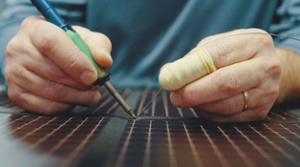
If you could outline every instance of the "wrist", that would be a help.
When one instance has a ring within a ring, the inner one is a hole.
[[[300,69],[300,56],[296,53],[289,49],[283,48],[277,48],[276,50],[281,62],[281,70],[280,85],[280,89],[279,94],[276,100],[276,103],[281,103],[300,97],[300,76],[298,76]]]

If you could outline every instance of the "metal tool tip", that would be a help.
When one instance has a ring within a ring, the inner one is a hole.
[[[136,115],[131,111],[133,110],[129,110],[128,112],[134,120],[135,118],[136,120]]]
[[[135,119],[136,119],[136,117],[133,113],[132,118]]]

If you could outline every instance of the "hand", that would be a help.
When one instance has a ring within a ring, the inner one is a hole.
[[[201,41],[195,49],[205,47],[210,54],[217,69],[216,71],[212,73],[186,85],[178,90],[171,92],[171,101],[175,107],[192,107],[201,115],[216,122],[228,122],[235,121],[239,122],[260,120],[265,118],[277,97],[279,92],[279,88],[281,68],[280,60],[275,48],[271,37],[264,31],[256,29],[249,29],[245,30],[238,30],[209,37]],[[245,99],[243,94],[246,90],[249,95],[247,107],[244,111],[245,103]]]
[[[13,39],[9,43],[7,47],[6,58],[6,63],[5,74],[8,87],[8,95],[10,100],[27,110],[45,114],[51,114],[68,110],[75,106],[73,104],[88,105],[94,105],[100,100],[100,94],[97,86],[91,86],[97,78],[96,74],[96,70],[86,55],[84,55],[63,30],[46,21],[41,17],[29,17],[23,21],[19,31]],[[109,39],[102,34],[93,32],[80,27],[73,27],[81,36],[87,44],[96,62],[105,68],[109,67],[112,63],[112,59],[110,55],[112,45]]]

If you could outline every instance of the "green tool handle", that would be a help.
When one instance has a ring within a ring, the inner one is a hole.
[[[68,35],[72,40],[79,48],[83,53],[85,53],[92,63],[96,69],[97,71],[98,78],[94,84],[95,85],[102,85],[109,80],[110,72],[109,72],[97,64],[94,60],[87,45],[86,44],[80,36],[79,34],[72,30],[67,30],[66,32]]]

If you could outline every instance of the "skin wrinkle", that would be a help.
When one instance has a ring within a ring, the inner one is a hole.
[[[58,35],[56,31],[57,31],[55,28],[55,32],[53,29],[48,28],[47,30],[47,33],[43,33],[41,37],[37,39],[39,40],[37,41],[31,41],[35,44],[39,44],[35,46],[39,47],[38,48],[38,50],[42,52],[42,54],[47,55],[47,53],[52,52],[58,49],[55,47],[58,42],[62,40],[62,36]],[[49,32],[48,30],[49,29]]]
[[[36,108],[37,110],[41,110],[38,108],[42,108],[42,112],[38,112],[38,113],[50,115],[62,112],[68,109],[71,109],[75,107],[73,104],[65,104],[58,102],[54,101],[50,101],[41,97],[33,95],[32,93],[28,93],[24,95],[25,101],[27,105],[27,106],[31,106],[31,102],[33,104],[40,104],[36,102],[41,99],[40,98],[47,101],[47,103],[43,103],[48,105],[46,105],[38,106],[40,105],[33,107]],[[28,97],[29,96],[33,96],[35,97],[33,101],[32,98]],[[28,101],[28,99],[32,99],[31,100],[32,101]],[[27,97],[25,96],[27,95]],[[59,107],[58,105],[59,103]]]
[[[10,100],[14,103],[18,104],[19,106],[24,100],[20,97],[25,95],[23,94],[26,92],[21,91],[21,93],[19,93],[16,91],[15,90],[19,89],[18,88],[17,86],[19,85],[15,85],[16,86],[11,86],[12,89],[8,89],[7,93],[10,98]],[[14,91],[12,91],[13,89]]]
[[[65,61],[61,66],[62,70],[64,71],[68,71],[75,68],[77,63],[81,61],[81,55],[83,54],[79,49],[79,48],[75,50],[74,49],[72,53],[69,54],[72,55],[77,55],[73,57],[69,56],[65,56],[67,57],[67,61],[66,59]],[[89,67],[89,65],[84,65],[87,67]]]
[[[62,82],[66,79],[67,75],[56,65],[49,59],[44,60],[50,62],[46,64],[50,65],[48,64],[50,64],[51,67],[49,68],[51,69],[49,73],[48,74],[48,79],[49,79],[60,82],[60,81]]]
[[[228,57],[232,57],[229,55],[233,54],[232,51],[234,49],[232,49],[227,45],[224,43],[223,44],[224,46],[223,47],[219,46],[213,46],[214,50],[210,52],[216,52],[212,55],[218,55],[217,58],[215,56],[213,60],[219,60],[216,62],[214,61],[216,67],[219,68],[227,66],[232,64],[228,59]]]
[[[228,72],[219,72],[216,78],[215,77],[215,82],[219,85],[218,87],[218,91],[219,89],[221,94],[222,93],[224,97],[225,96],[231,95],[238,90],[240,90],[241,84],[239,81],[239,77],[232,73]]]
[[[242,61],[244,61],[248,60],[254,57],[257,55],[257,51],[264,47],[268,47],[268,45],[263,45],[268,42],[268,43],[272,45],[274,44],[265,39],[265,35],[272,37],[268,34],[263,32],[250,32],[246,33],[236,33],[226,36],[221,37],[216,40],[216,39],[211,41],[207,41],[207,44],[203,44],[203,46],[210,44],[209,45],[209,50],[212,56],[217,55],[219,55],[219,57],[214,57],[214,58],[215,64],[217,68],[218,68],[231,65],[237,63],[241,62],[241,61],[233,62],[235,63],[231,62],[226,58],[231,57],[233,57],[230,55],[241,55],[241,53],[240,53],[234,49],[230,49],[230,45],[226,44],[226,47],[222,47],[214,48],[217,46],[213,44],[217,41],[220,46],[220,43],[225,46],[225,44],[220,40],[222,40],[226,37],[230,37],[240,35],[252,35],[247,38],[252,38],[245,44],[252,46],[257,48],[252,54],[248,54],[252,52],[243,50],[243,52],[247,52],[249,57],[243,59]],[[215,61],[215,60],[219,60],[217,61]]]
[[[235,98],[234,99],[232,103],[226,103],[228,104],[226,108],[225,109],[224,114],[226,115],[230,115],[232,111],[233,111],[235,106],[238,106],[238,102],[237,104],[238,100],[239,99]],[[226,104],[223,100],[224,106],[226,106]]]
[[[263,72],[267,74],[273,74],[271,75],[266,75],[271,77],[269,78],[273,80],[275,79],[278,80],[276,79],[280,76],[281,70],[281,69],[279,65],[276,64],[279,62],[273,62],[268,59],[266,57],[262,58],[267,60],[263,60],[261,61],[268,65],[263,66]],[[267,94],[265,93],[270,92],[266,95],[273,98],[270,99],[276,99],[279,92],[279,88],[272,90],[271,90],[269,86],[262,86],[267,83],[266,82],[266,81],[262,79],[261,81],[262,81],[260,85],[261,88],[268,88],[268,90],[262,89],[264,92],[261,94]],[[263,100],[265,100],[264,98]]]
[[[232,105],[230,103],[226,103],[223,101],[221,101],[221,108],[225,109],[223,110],[225,111],[221,114],[224,115],[231,115],[231,113],[230,113],[232,110]]]
[[[47,75],[48,76],[43,76],[46,77],[49,79],[58,81],[62,81],[66,79],[66,75],[65,73],[61,71],[61,69],[57,66],[46,56],[42,56],[42,62],[49,62],[47,63],[46,64],[51,67],[49,68],[51,69]],[[34,63],[37,56],[33,56],[34,54],[36,53],[30,53],[28,54],[32,56],[27,56],[25,59],[26,60],[28,60],[28,63],[24,62],[24,66],[25,68],[33,73],[38,74],[32,70],[33,66],[35,65]],[[33,58],[33,57],[34,57],[34,61]]]
[[[15,84],[21,88],[21,90],[24,90],[22,93],[17,94],[16,95],[17,91],[14,91],[10,92],[11,99],[15,101],[20,98],[21,99],[23,100],[20,101],[27,101],[27,99],[23,99],[22,97],[22,94],[26,92],[24,92],[26,89],[24,88],[26,87],[22,85],[24,84],[19,84],[19,82],[15,82]],[[29,71],[23,70],[19,70],[21,71],[16,73],[17,75],[18,77],[19,75],[18,79],[20,79],[24,80],[24,77],[25,79],[27,75],[25,75],[29,73]],[[29,93],[31,92],[27,91],[25,91]],[[10,89],[13,90],[15,89]]]
[[[51,99],[57,101],[63,101],[61,100],[68,96],[70,89],[65,89],[65,86],[56,83],[50,82],[36,82],[28,85],[31,87],[30,90],[35,90],[35,89],[40,87],[44,87],[43,95],[44,94],[48,94],[47,99]],[[21,79],[30,78],[29,75],[33,74],[34,75],[36,74],[32,73],[30,74],[30,71],[26,70],[20,70],[20,72],[15,73],[19,76],[18,79]],[[97,95],[98,96],[94,96],[90,97],[89,95],[90,100],[86,100],[86,101],[91,103],[92,104],[96,103],[95,100],[100,97]],[[16,83],[17,85],[23,89],[27,90],[25,89],[27,88],[17,82]],[[89,91],[94,91],[92,86]],[[88,93],[93,93],[91,92],[90,92]],[[13,81],[15,81],[14,79]],[[86,95],[85,97],[87,97]],[[46,86],[43,86],[44,85]]]
[[[209,107],[212,107],[211,110],[212,113],[223,115],[233,115],[241,111],[243,111],[242,110],[244,106],[244,100],[243,95],[239,93],[240,94],[236,94],[232,97],[230,97],[230,100],[228,104],[224,101],[226,98],[221,99],[217,101],[214,101],[215,105],[206,104],[202,104],[195,107],[198,109],[205,110],[209,109]],[[248,104],[250,105],[251,99]],[[220,112],[222,108],[223,109],[225,109],[221,111],[223,112]],[[252,95],[254,92],[252,93],[251,91]]]
[[[231,89],[233,89],[233,90],[238,91],[234,89],[237,89],[239,89],[235,87]],[[258,79],[258,82],[260,80],[261,82],[261,79]],[[255,61],[253,62],[252,60],[252,63],[255,63]],[[219,78],[221,77],[217,77],[215,78]],[[218,73],[217,71],[215,74]],[[202,102],[197,101],[200,103]],[[221,83],[223,83],[222,80]],[[231,84],[234,85],[236,84]],[[258,61],[257,59],[256,61]],[[220,72],[220,71],[219,70],[219,72]],[[191,87],[191,89],[192,89],[192,88]],[[241,89],[241,91],[242,91],[242,90]],[[230,94],[230,91],[229,92]],[[200,93],[200,92],[199,91],[199,93]],[[188,99],[188,98],[187,97],[187,99]]]
[[[20,105],[22,105],[26,110],[40,113],[45,114],[53,114],[61,112],[67,109],[70,109],[74,107],[70,103],[69,105],[63,104],[58,102],[50,101],[41,97],[37,95],[33,95],[33,94],[27,91],[23,91],[26,89],[21,89],[23,93],[19,96],[15,98],[19,99],[17,104]],[[37,102],[37,100],[39,101],[44,100],[48,101],[46,102],[48,103],[43,103],[42,106],[37,106],[37,104],[41,104]],[[28,109],[32,107],[36,109],[34,110],[30,110]],[[10,99],[15,103],[14,99]],[[34,96],[34,98],[30,97],[28,96]],[[43,111],[44,112],[39,112],[39,110]],[[57,104],[60,104],[60,106],[57,106]],[[43,105],[43,104],[47,104],[48,105]],[[22,87],[20,86],[19,86],[20,88]],[[16,88],[18,89],[17,86]],[[60,108],[59,110],[57,109]],[[28,107],[29,106],[31,107]],[[55,106],[57,107],[54,107]]]
[[[43,85],[45,85],[44,88],[45,91],[48,96],[49,99],[52,99],[56,101],[62,101],[60,100],[64,98],[64,97],[69,95],[70,93],[70,89],[65,89],[65,86],[52,82],[44,82],[46,83],[41,83],[41,86],[36,86],[39,87],[43,87]]]

